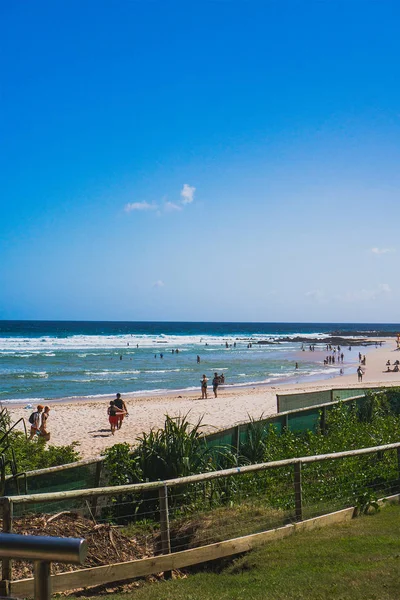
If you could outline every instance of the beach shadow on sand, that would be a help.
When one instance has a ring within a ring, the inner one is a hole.
[[[92,436],[96,438],[99,437],[110,437],[108,436],[112,434],[111,433],[110,429],[101,429],[100,430],[90,431],[87,433],[92,434],[94,435]]]

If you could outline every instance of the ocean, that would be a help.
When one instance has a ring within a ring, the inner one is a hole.
[[[200,380],[204,372],[210,380],[215,372],[225,375],[226,386],[242,386],[296,381],[300,378],[317,379],[337,375],[342,366],[347,372],[354,364],[347,353],[344,365],[323,366],[321,352],[301,353],[302,342],[295,338],[306,337],[315,341],[316,348],[325,351],[325,345],[318,341],[331,334],[362,337],[378,333],[383,336],[400,330],[400,324],[253,323],[93,322],[51,321],[0,321],[0,402],[36,402],[50,399],[79,398],[83,397],[100,398],[119,392],[133,394],[155,394],[173,390],[180,391],[200,389]]]

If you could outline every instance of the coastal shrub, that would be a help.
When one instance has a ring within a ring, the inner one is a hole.
[[[110,475],[110,482],[114,485],[144,481],[164,480],[193,474],[255,463],[275,461],[297,457],[331,453],[392,443],[400,439],[400,416],[397,407],[399,396],[382,394],[370,394],[361,408],[354,402],[336,404],[327,412],[325,431],[296,432],[286,429],[280,433],[274,425],[250,421],[247,430],[247,438],[239,445],[238,454],[231,448],[209,448],[201,435],[201,420],[191,427],[186,416],[173,419],[167,416],[164,427],[139,436],[137,445],[132,452],[128,444],[119,444],[106,451],[106,465]],[[305,514],[312,516],[344,506],[365,506],[369,497],[371,506],[377,494],[384,495],[398,491],[398,470],[396,450],[387,452],[312,463],[303,465],[303,497]],[[180,486],[168,492],[171,518],[179,518],[224,506],[237,506],[244,502],[260,502],[274,510],[280,510],[290,520],[294,514],[294,471],[293,464],[264,471]],[[134,515],[138,518],[158,518],[158,495],[150,492],[140,498],[120,497],[115,499],[115,505],[129,506],[124,515]],[[121,507],[113,512],[114,517],[121,513]]]
[[[11,474],[13,469],[20,473],[28,471],[72,463],[80,459],[79,453],[77,449],[78,443],[74,441],[72,444],[64,446],[54,446],[46,444],[39,437],[32,440],[27,439],[26,435],[20,431],[15,430],[9,431],[12,424],[9,412],[6,408],[2,408],[0,412],[0,431],[1,435],[0,452],[3,457],[2,463],[5,468],[4,474]]]
[[[28,471],[77,462],[81,458],[77,449],[78,443],[74,441],[72,444],[64,446],[53,446],[43,443],[40,439],[28,440],[22,432],[13,432],[10,434],[9,447],[5,453],[7,458],[11,459],[11,451],[14,452],[17,467],[19,472]],[[9,465],[7,471],[11,473]]]
[[[163,428],[151,429],[149,433],[143,432],[136,440],[137,444],[132,451],[128,444],[118,444],[105,451],[105,464],[111,485],[120,485],[145,481],[157,481],[176,478],[217,469],[215,454],[208,448],[201,433],[202,419],[191,425],[187,415],[171,418],[167,414]],[[153,514],[158,514],[158,497],[155,492],[142,493],[140,497],[130,495],[118,496],[113,501],[112,517],[119,520],[132,515],[141,519]],[[198,501],[199,496],[198,489],[192,486],[181,486],[175,488],[170,502],[171,506],[177,503],[191,505],[194,497]],[[221,452],[221,461],[226,463],[233,458],[230,452]],[[212,496],[221,498],[223,491],[216,485],[212,491]]]

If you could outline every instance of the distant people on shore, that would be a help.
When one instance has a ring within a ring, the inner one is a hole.
[[[198,365],[201,361],[199,354],[198,356],[197,354],[197,363]]]
[[[224,384],[225,382],[225,378],[224,374],[218,375],[217,371],[216,373],[215,371],[214,376],[212,381],[214,396],[217,399],[218,389],[219,386]]]
[[[122,423],[125,416],[126,414],[128,417],[128,410],[126,405],[122,398],[120,393],[116,393],[116,399],[114,400],[114,404],[119,410],[124,412],[119,412],[117,415],[117,429],[121,429]]]
[[[37,410],[30,415],[29,420],[31,427],[29,440],[32,440],[36,435],[40,437],[43,441],[49,441],[50,437],[50,434],[47,430],[47,421],[49,414],[50,410],[49,406],[38,405]]]
[[[41,415],[44,408],[42,405],[38,405],[37,410],[30,415],[29,420],[30,425],[31,423],[31,428],[29,440],[32,440],[35,435],[40,435],[41,419]]]
[[[45,441],[49,441],[50,439],[50,432],[47,431],[47,421],[49,416],[50,410],[49,406],[45,406],[44,410],[42,414],[40,430],[40,434],[41,438]]]
[[[399,360],[396,360],[393,364],[393,369],[390,368],[391,364],[390,360],[389,359],[386,363],[387,368],[385,372],[399,372],[399,368],[400,362]]]
[[[207,384],[208,380],[205,374],[203,374],[202,378],[201,383],[202,399],[206,399],[208,398],[207,393]]]
[[[217,371],[216,373],[215,371],[214,376],[212,383],[213,387],[214,397],[217,398],[218,392],[218,388],[220,380]]]
[[[364,374],[362,369],[360,365],[357,369],[358,381],[358,382],[362,382],[362,380],[363,374]]]

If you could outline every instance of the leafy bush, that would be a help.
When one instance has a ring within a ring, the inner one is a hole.
[[[325,433],[308,431],[300,433],[285,429],[281,434],[274,426],[251,420],[246,441],[240,444],[238,455],[228,448],[210,449],[200,435],[201,421],[191,427],[186,416],[175,419],[166,416],[164,429],[154,430],[137,438],[138,445],[132,452],[127,444],[119,444],[106,451],[106,463],[112,484],[117,484],[162,480],[224,468],[342,451],[387,444],[400,440],[400,411],[393,410],[399,397],[390,399],[384,394],[369,394],[361,408],[354,403],[338,403],[327,412]],[[396,451],[381,453],[303,464],[303,502],[311,516],[340,507],[358,505],[362,511],[367,504],[372,507],[375,496],[393,493],[398,490],[398,471]],[[258,498],[269,508],[285,511],[289,515],[294,512],[293,465],[275,469],[180,486],[170,490],[170,512],[176,517],[221,506],[234,506]],[[154,492],[135,497],[116,497],[112,518],[121,517],[121,505],[125,506],[123,516],[134,515],[138,518],[158,518],[158,502]]]
[[[0,412],[0,436],[2,440],[0,446],[0,453],[4,458],[1,464],[5,465],[5,474],[12,474],[12,463],[18,472],[28,471],[71,463],[79,460],[80,456],[77,450],[77,442],[64,446],[59,447],[48,445],[40,438],[36,438],[29,440],[22,432],[15,430],[9,431],[11,424],[11,420],[7,408],[2,408]]]
[[[80,456],[77,450],[78,443],[76,442],[66,446],[54,446],[48,445],[38,438],[31,440],[26,439],[25,435],[20,432],[11,433],[10,446],[6,451],[6,456],[11,459],[11,447],[14,452],[17,466],[19,472],[39,469],[71,463],[79,460]]]

